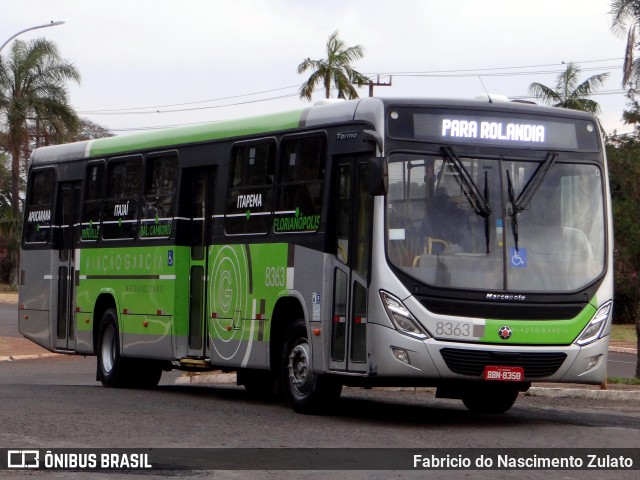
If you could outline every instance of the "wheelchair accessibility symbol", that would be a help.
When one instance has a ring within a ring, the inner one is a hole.
[[[509,255],[510,257],[510,263],[512,267],[517,268],[527,268],[527,253],[525,248],[521,248],[517,250],[511,246]]]

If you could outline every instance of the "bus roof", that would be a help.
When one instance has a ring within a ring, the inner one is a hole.
[[[155,148],[169,147],[174,145],[204,142],[223,138],[249,135],[296,128],[299,126],[304,109],[283,112],[244,119],[226,121],[212,122],[189,126],[143,132],[129,135],[115,136],[67,144],[42,147],[34,151],[31,160],[32,164],[37,164],[107,155],[122,154],[133,151]]]
[[[486,100],[472,99],[468,100],[440,98],[384,98],[377,97],[317,105],[290,111],[234,120],[211,122],[195,125],[97,139],[67,144],[42,147],[35,150],[31,158],[31,165],[36,165],[76,159],[125,154],[136,151],[197,143],[221,139],[288,130],[303,127],[317,126],[356,120],[362,120],[381,125],[383,108],[385,104],[420,106],[436,108],[462,108],[542,114],[578,118],[595,118],[591,115],[579,111],[511,102],[495,102],[491,103]]]

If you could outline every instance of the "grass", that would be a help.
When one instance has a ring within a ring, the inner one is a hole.
[[[15,293],[19,292],[17,286],[12,285],[8,284],[0,283],[0,293]]]
[[[635,325],[631,324],[621,324],[612,326],[611,337],[612,340],[619,340],[633,342],[637,341],[636,329]]]
[[[637,377],[633,378],[610,377],[609,377],[607,380],[607,383],[612,384],[633,385],[640,385],[640,378]]]
[[[635,347],[637,340],[636,327],[632,324],[625,324],[621,325],[612,325],[611,338],[612,340],[625,341],[631,342]],[[630,385],[640,385],[640,378],[631,378],[609,377],[606,381],[611,384]]]

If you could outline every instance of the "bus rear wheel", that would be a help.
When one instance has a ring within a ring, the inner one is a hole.
[[[299,413],[321,413],[330,409],[340,396],[342,385],[325,375],[318,375],[313,369],[310,346],[305,325],[303,320],[298,320],[291,329],[287,337],[284,345],[280,376],[282,388],[285,398],[295,411]]]
[[[462,401],[466,408],[472,412],[477,413],[499,414],[504,413],[512,407],[518,397],[519,391],[517,388],[496,386],[480,386],[480,387],[469,389],[462,397]]]
[[[119,333],[117,325],[117,314],[114,308],[110,308],[105,311],[102,317],[98,336],[97,355],[97,378],[105,387],[122,388],[151,388],[156,387],[163,373],[160,364],[151,360],[127,358],[121,356],[120,349]]]

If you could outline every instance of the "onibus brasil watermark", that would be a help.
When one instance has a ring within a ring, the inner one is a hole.
[[[48,450],[42,455],[39,449],[24,449],[20,450],[7,450],[7,469],[58,469],[65,470],[88,469],[121,469],[125,470],[138,469],[150,469],[154,466],[149,462],[149,453],[125,452],[91,453],[77,452],[59,453]]]

